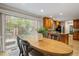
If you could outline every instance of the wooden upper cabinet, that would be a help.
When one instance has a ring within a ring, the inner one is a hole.
[[[43,20],[43,26],[47,29],[51,29],[53,26],[53,20],[48,17],[44,17]]]
[[[79,29],[79,19],[77,19],[73,21],[74,27],[75,29]]]

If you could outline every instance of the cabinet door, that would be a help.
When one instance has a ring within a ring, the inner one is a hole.
[[[78,28],[79,30],[79,19],[77,23],[78,25],[77,24]]]
[[[68,44],[68,34],[62,34],[61,37],[60,41],[64,43]]]
[[[53,23],[52,19],[48,18],[44,18],[43,21],[43,26],[48,29],[51,29],[53,27]]]
[[[73,25],[74,23],[74,28],[77,29],[79,29],[79,18],[78,20],[74,20]]]
[[[79,40],[79,33],[77,32],[76,31],[73,35],[73,39],[75,40]]]
[[[78,37],[75,33],[73,36],[74,41],[75,39],[76,41]]]
[[[79,40],[79,32],[77,35],[78,39],[76,40]]]

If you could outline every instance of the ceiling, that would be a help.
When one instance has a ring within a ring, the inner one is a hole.
[[[51,17],[56,18],[60,20],[72,20],[74,18],[79,18],[79,3],[5,3],[5,5],[6,5],[20,9],[26,11],[30,12],[34,14],[42,16],[42,17],[47,16],[53,16]],[[39,11],[42,9],[43,9],[43,12]],[[60,16],[60,14],[61,14],[61,15]]]

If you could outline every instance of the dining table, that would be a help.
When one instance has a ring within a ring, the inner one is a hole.
[[[62,42],[56,40],[52,40],[48,38],[42,37],[43,38],[38,37],[40,38],[36,38],[32,37],[34,38],[30,37],[27,39],[26,37],[22,40],[28,41],[33,49],[35,49],[40,52],[44,54],[44,55],[53,56],[69,56],[73,54],[73,49],[68,45]]]

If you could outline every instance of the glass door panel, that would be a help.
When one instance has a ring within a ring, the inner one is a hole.
[[[6,50],[8,51],[9,49],[9,52],[15,50],[17,47],[16,40],[16,36],[19,35],[23,35],[21,36],[27,35],[25,36],[31,35],[35,35],[37,32],[37,21],[35,20],[26,19],[12,16],[6,16],[6,22],[5,20],[6,23],[5,28],[6,26],[5,31],[5,42]]]

